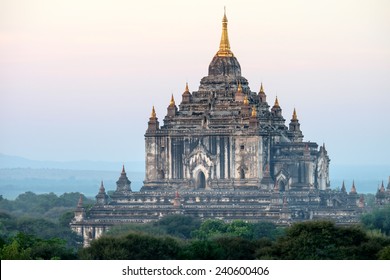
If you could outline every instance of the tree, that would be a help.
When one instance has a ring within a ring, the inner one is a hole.
[[[168,259],[177,259],[180,251],[181,246],[178,241],[170,237],[157,237],[144,234],[135,233],[131,233],[126,236],[117,238],[113,237],[104,236],[96,240],[92,241],[89,247],[85,248],[80,251],[80,258],[84,259],[107,260],[119,260],[123,259],[132,260],[138,259],[139,260],[153,260],[157,259],[161,260]]]
[[[172,215],[161,218],[162,219],[154,223],[154,227],[161,227],[167,234],[175,236],[180,238],[187,239],[191,238],[191,232],[199,228],[201,221],[197,218],[189,216],[181,215]]]
[[[274,258],[295,260],[314,259],[376,259],[379,251],[390,242],[389,238],[369,238],[367,234],[359,227],[344,227],[336,226],[333,222],[323,221],[314,221],[294,224],[286,230],[286,235],[278,239],[272,247],[270,257]]]
[[[200,239],[205,239],[216,236],[222,235],[226,233],[228,226],[223,221],[219,220],[205,220],[201,225],[199,229],[194,231],[192,235],[194,237]]]
[[[390,207],[388,207],[384,208],[376,209],[369,213],[362,215],[361,220],[361,221],[365,228],[372,230],[378,229],[383,233],[387,235],[390,235]]]
[[[390,246],[387,246],[383,248],[379,251],[378,255],[378,259],[383,260],[390,260]]]
[[[23,233],[19,233],[12,238],[1,248],[0,253],[0,259],[25,260],[33,260],[42,259],[46,260],[55,259],[75,259],[76,255],[72,249],[66,247],[66,241],[56,238],[45,240],[37,237],[33,235]]]
[[[260,239],[267,238],[271,240],[276,240],[276,239],[284,234],[284,228],[281,227],[277,227],[274,223],[270,222],[259,222],[253,224],[253,239],[256,240]]]
[[[228,224],[226,229],[226,233],[231,236],[237,237],[241,237],[245,239],[252,240],[253,238],[253,225],[252,223],[248,223],[241,220],[237,220]]]

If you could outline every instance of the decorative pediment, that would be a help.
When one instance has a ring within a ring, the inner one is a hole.
[[[203,144],[199,143],[194,150],[190,153],[186,159],[186,160],[191,171],[195,168],[195,167],[200,165],[205,167],[207,169],[214,165],[215,160],[215,156],[212,156],[205,146]]]

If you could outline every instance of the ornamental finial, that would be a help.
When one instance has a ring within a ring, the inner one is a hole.
[[[169,106],[172,106],[170,107],[175,106],[175,102],[173,94],[172,93],[170,102]]]
[[[156,114],[154,106],[152,108],[151,118],[155,118],[154,119],[156,118]]]
[[[222,32],[219,50],[218,49],[217,56],[222,57],[232,57],[234,56],[230,49],[230,45],[228,36],[228,32],[227,25],[228,21],[226,15],[226,7],[224,11],[224,16],[222,20]]]
[[[296,109],[294,108],[292,119],[293,121],[297,121],[298,119],[297,118]]]

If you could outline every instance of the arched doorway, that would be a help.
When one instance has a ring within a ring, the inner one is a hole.
[[[279,186],[279,191],[283,192],[286,191],[285,182],[284,181],[280,181],[278,182]]]
[[[245,179],[245,170],[242,168],[240,168],[240,179]]]
[[[199,189],[205,189],[206,185],[206,179],[204,173],[201,171],[199,171],[199,172],[196,179],[196,188]]]

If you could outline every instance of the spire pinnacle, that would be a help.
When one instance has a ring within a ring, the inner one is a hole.
[[[102,179],[99,191],[99,193],[104,193],[105,192],[105,188],[103,182],[103,181]]]
[[[186,82],[185,92],[189,92],[188,82]]]
[[[248,106],[249,105],[249,101],[247,95],[246,97],[245,95],[244,100],[243,102],[245,106]]]
[[[126,173],[125,170],[124,163],[122,167],[122,172],[120,173]]]
[[[345,193],[346,193],[346,189],[344,181],[343,180],[341,191]]]
[[[294,108],[292,119],[293,121],[297,121],[298,119],[297,118],[296,109]]]
[[[230,49],[230,45],[228,35],[228,31],[227,27],[228,21],[226,15],[226,8],[224,11],[224,16],[222,20],[222,32],[220,44],[219,49],[218,53],[217,51],[217,56],[222,57],[232,57],[234,56]]]
[[[260,93],[264,93],[264,91],[263,84],[261,82]]]
[[[254,106],[253,105],[251,115],[252,117],[256,117],[257,116],[256,107]]]
[[[276,95],[275,104],[274,102],[274,107],[280,107],[279,104],[277,96]]]
[[[384,183],[382,179],[382,183],[380,188],[380,192],[383,192],[384,194],[385,190]]]
[[[353,179],[353,183],[351,189],[350,194],[356,194],[357,193],[354,181]]]
[[[154,106],[152,108],[151,118],[155,118],[154,119],[156,118],[156,114]]]
[[[240,81],[238,83],[238,87],[237,92],[242,93],[242,87]]]
[[[80,195],[77,207],[79,208],[83,207],[83,197],[80,193]]]
[[[173,94],[172,94],[169,106],[175,106],[175,100],[174,99]]]

